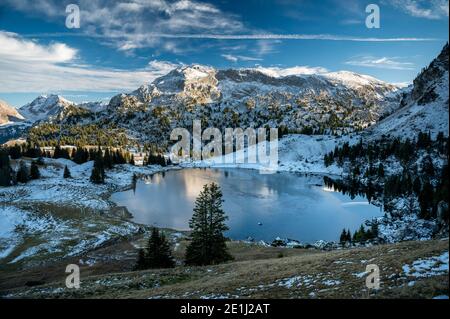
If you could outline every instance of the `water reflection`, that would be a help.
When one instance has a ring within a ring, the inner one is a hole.
[[[286,173],[263,175],[254,170],[232,169],[184,169],[171,171],[164,174],[155,174],[150,178],[137,181],[135,191],[128,191],[114,194],[112,198],[117,204],[128,207],[136,222],[177,229],[188,229],[188,222],[192,215],[192,211],[195,200],[205,184],[215,182],[221,185],[225,200],[224,208],[229,216],[228,224],[230,228],[227,235],[235,239],[244,239],[250,237],[269,241],[278,236],[312,242],[319,239],[330,240],[337,240],[342,228],[356,230],[364,220],[383,215],[379,208],[369,204],[365,197],[353,194],[351,196],[336,192],[330,187],[323,187],[323,178],[319,176],[308,176]]]

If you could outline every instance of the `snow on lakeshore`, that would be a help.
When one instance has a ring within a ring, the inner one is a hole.
[[[41,178],[37,180],[32,180],[25,184],[20,184],[12,187],[0,188],[0,203],[23,203],[27,202],[36,203],[52,203],[60,205],[73,206],[99,210],[107,210],[114,205],[107,199],[110,193],[116,191],[129,187],[132,183],[132,178],[133,174],[151,174],[161,170],[161,166],[138,167],[127,164],[121,165],[117,165],[114,169],[106,171],[106,177],[105,184],[96,185],[89,181],[93,165],[92,161],[79,165],[67,159],[56,159],[44,158],[45,165],[39,167]],[[69,168],[72,178],[65,179],[62,177],[65,165]]]
[[[93,164],[89,162],[80,165],[65,159],[52,159],[44,158],[44,165],[39,167],[41,178],[27,183],[9,187],[0,187],[0,264],[5,263],[15,264],[19,262],[27,264],[34,262],[48,262],[57,258],[80,255],[90,250],[100,247],[115,238],[132,235],[142,231],[138,225],[110,214],[103,214],[115,205],[108,200],[110,192],[122,190],[131,186],[133,174],[150,174],[162,170],[161,166],[139,167],[128,165],[118,165],[113,169],[106,172],[107,176],[105,185],[94,185],[89,180]],[[70,171],[73,178],[63,179],[63,172],[66,164]],[[11,165],[19,165],[14,160]]]
[[[343,173],[343,169],[335,164],[326,167],[324,164],[324,155],[334,150],[336,146],[341,146],[346,142],[353,145],[359,142],[360,138],[356,135],[348,135],[339,137],[324,135],[313,135],[313,136],[298,134],[291,134],[279,139],[278,146],[278,164],[270,168],[274,171],[280,171],[315,174],[325,174],[340,175]],[[248,163],[248,149],[245,152],[228,154],[223,157],[214,158],[200,161],[184,162],[179,165],[183,167],[203,167],[226,168],[236,168],[255,169],[264,171],[265,167],[257,163]],[[238,163],[232,159],[234,155],[245,163]],[[257,147],[257,144],[249,148],[251,150]]]

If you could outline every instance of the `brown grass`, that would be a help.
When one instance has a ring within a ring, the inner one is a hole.
[[[60,264],[47,269],[46,283],[53,280],[56,282],[31,289],[22,287],[24,278],[39,278],[38,269],[24,273],[9,274],[8,281],[22,288],[8,289],[16,297],[61,298],[147,298],[152,297],[175,298],[198,298],[204,296],[214,297],[218,296],[248,298],[430,298],[443,294],[448,295],[448,275],[417,279],[406,277],[402,270],[403,264],[410,264],[416,259],[439,255],[448,249],[448,239],[422,242],[408,242],[364,248],[358,248],[326,252],[314,250],[273,248],[230,242],[229,247],[235,261],[225,264],[203,267],[191,267],[179,266],[173,269],[152,270],[135,272],[129,271],[132,261],[131,255],[126,263],[124,260],[81,268],[82,281],[81,290],[70,290],[63,287],[64,274]],[[355,274],[364,272],[367,264],[378,264],[381,274],[381,289],[377,291],[366,289],[364,277],[358,278]],[[297,276],[311,279],[310,284],[296,282],[290,287],[283,285],[288,279]],[[185,242],[173,253],[178,257],[182,257]],[[131,251],[130,247],[111,247],[107,249],[123,249]],[[339,281],[338,285],[326,285],[330,280]],[[412,287],[406,284],[412,280],[416,282]],[[281,251],[285,257],[278,258]],[[54,290],[61,286],[61,291]],[[105,250],[101,253],[109,253]]]

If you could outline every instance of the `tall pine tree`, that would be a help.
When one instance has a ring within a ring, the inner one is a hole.
[[[33,161],[31,165],[30,172],[30,179],[39,179],[41,175],[40,174],[39,169],[37,163]]]
[[[138,257],[135,269],[140,270],[152,268],[171,268],[175,266],[175,263],[171,253],[170,245],[165,236],[164,233],[160,232],[157,228],[153,228],[146,249],[140,249],[138,253]]]
[[[21,161],[19,165],[19,168],[17,172],[16,178],[17,182],[22,183],[27,183],[29,179],[29,170],[25,163],[26,162]]]
[[[69,169],[68,168],[66,164],[65,166],[63,176],[63,178],[71,178],[71,174]]]
[[[105,177],[105,171],[104,166],[103,155],[101,150],[100,147],[99,147],[97,152],[95,156],[94,164],[90,179],[91,182],[95,184],[100,184],[104,183]]]
[[[5,149],[0,149],[0,186],[10,186],[12,183],[12,177],[13,171],[10,165],[10,161],[8,153]]]
[[[148,244],[147,251],[146,261],[147,261],[148,268],[172,268],[175,264],[173,258],[171,254],[170,246],[164,234],[165,233],[160,232],[157,228],[153,228]]]
[[[194,212],[189,224],[192,231],[191,235],[192,239],[186,251],[186,264],[191,265],[203,265],[216,264],[233,259],[229,253],[226,246],[226,240],[223,234],[228,228],[225,223],[227,217],[222,208],[222,192],[217,184],[213,183],[210,185],[205,185],[203,190],[197,198],[195,203]]]

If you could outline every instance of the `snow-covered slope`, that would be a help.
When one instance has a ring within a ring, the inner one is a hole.
[[[447,137],[449,132],[449,49],[447,44],[437,58],[433,60],[431,64],[418,75],[408,93],[405,94],[401,102],[402,108],[385,119],[381,121],[375,126],[369,129],[368,132],[373,139],[378,138],[382,135],[386,135],[397,136],[405,138],[413,138],[420,131],[429,131],[434,138],[439,132],[443,132]]]
[[[5,102],[1,100],[0,101],[0,125],[5,125],[24,120],[24,117],[14,108],[10,106]]]
[[[182,161],[180,165],[183,167],[204,167],[227,168],[235,168],[256,169],[268,173],[283,171],[301,173],[342,175],[344,169],[334,164],[329,166],[325,166],[324,161],[324,155],[332,151],[337,147],[342,147],[345,142],[351,145],[358,143],[360,139],[358,135],[347,135],[343,137],[325,136],[313,136],[298,134],[292,134],[283,137],[278,141],[277,150],[278,155],[277,162],[269,165],[262,163],[249,163],[248,156],[250,150],[256,154],[258,145],[247,148],[243,151],[228,154],[222,157],[214,157],[209,159],[198,161]]]
[[[27,121],[32,123],[37,121],[57,119],[67,109],[71,106],[76,104],[70,101],[69,101],[58,95],[52,95],[42,95],[38,97],[30,103],[23,106],[19,109],[20,113],[24,116]]]

